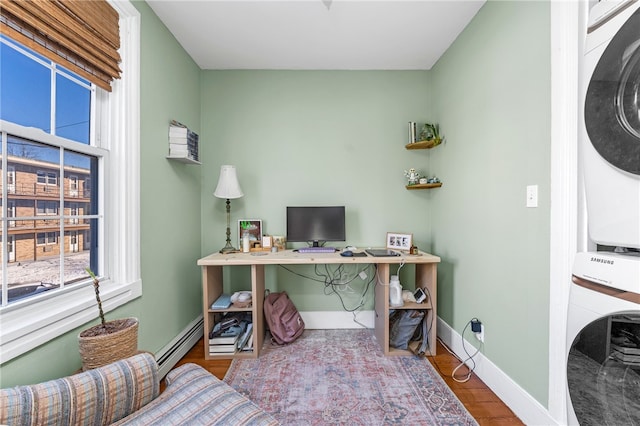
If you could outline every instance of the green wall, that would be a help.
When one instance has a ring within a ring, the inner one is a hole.
[[[477,317],[485,324],[485,341],[482,353],[546,407],[548,390],[550,181],[550,29],[548,2],[515,2],[489,1],[432,70],[434,110],[447,137],[445,144],[433,150],[432,165],[446,184],[434,194],[431,205],[433,251],[440,256],[438,299],[439,316],[461,334],[468,320]],[[526,185],[539,185],[539,208],[525,207]]]
[[[165,159],[168,152],[168,125],[171,118],[181,122],[196,132],[200,133],[200,70],[146,4],[142,2],[135,4],[143,15],[142,30],[141,129],[141,260],[144,295],[139,305],[142,313],[140,347],[153,351],[159,350],[202,313],[201,296],[201,272],[195,261],[199,258],[201,240],[200,219],[201,167]]]
[[[234,164],[245,196],[232,202],[232,242],[237,248],[237,220],[244,218],[262,219],[264,232],[273,235],[285,235],[286,206],[305,205],[345,205],[347,243],[334,243],[341,247],[348,243],[357,247],[384,246],[387,232],[413,233],[416,244],[423,249],[428,248],[431,221],[428,212],[430,193],[426,191],[406,191],[403,171],[412,167],[428,174],[429,152],[406,151],[408,121],[424,121],[431,118],[429,72],[420,71],[203,71],[202,92],[203,178],[202,223],[203,255],[219,250],[224,244],[226,223],[224,201],[213,196],[221,164]],[[342,310],[338,297],[324,295],[324,285],[298,276],[281,268],[272,267],[267,274],[267,287],[287,291],[300,310]],[[239,273],[234,269],[228,281],[246,289],[249,284],[248,272]],[[356,305],[365,282],[354,282],[355,293],[346,295],[350,308]],[[289,269],[314,277],[313,268],[294,266]],[[372,288],[366,306],[372,308]]]
[[[201,235],[200,228],[201,168],[173,162],[165,158],[168,152],[168,124],[170,119],[176,119],[200,131],[200,70],[144,2],[134,2],[141,15],[141,200],[141,272],[144,296],[107,314],[107,320],[134,315],[140,319],[139,348],[153,352],[160,350],[201,313],[201,275],[195,261],[200,257]],[[39,382],[69,374],[77,370],[81,364],[78,352],[77,334],[88,326],[83,326],[2,365],[0,383],[2,387]]]

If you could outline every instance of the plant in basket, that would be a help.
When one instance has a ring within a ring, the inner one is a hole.
[[[135,355],[138,351],[137,347],[138,329],[138,318],[128,318],[105,321],[100,294],[100,284],[98,279],[90,268],[85,269],[93,280],[94,287],[101,323],[91,327],[81,332],[78,337],[80,354],[82,361],[82,369],[86,370],[95,368]]]

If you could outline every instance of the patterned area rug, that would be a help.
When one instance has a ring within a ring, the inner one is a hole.
[[[271,414],[284,425],[377,425],[394,424],[417,425],[478,425],[431,365],[427,359],[413,356],[384,357],[371,330],[306,330],[298,340],[288,346],[276,347],[267,340],[258,359],[234,359],[224,379],[229,384]]]

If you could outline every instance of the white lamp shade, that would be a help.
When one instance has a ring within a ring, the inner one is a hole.
[[[234,199],[242,197],[244,195],[241,189],[237,178],[235,166],[229,165],[222,165],[217,186],[214,192],[214,196],[224,199]]]

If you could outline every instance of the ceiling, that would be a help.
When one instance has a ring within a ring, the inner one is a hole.
[[[292,0],[286,1],[264,0],[146,0],[149,5],[195,62],[203,69],[354,70],[428,70],[433,66],[484,4],[486,0]]]

